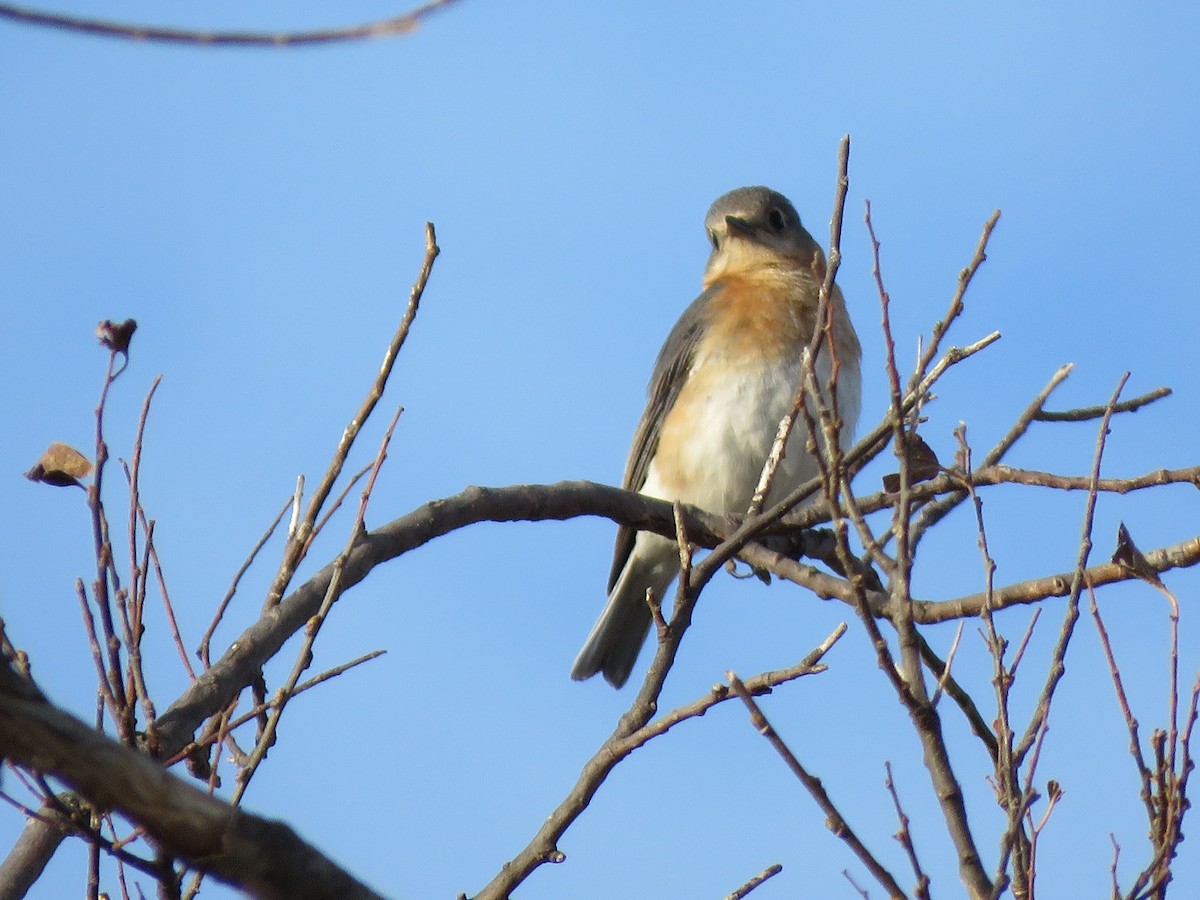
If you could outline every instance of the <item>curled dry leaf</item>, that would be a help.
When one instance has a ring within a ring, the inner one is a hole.
[[[942,467],[934,452],[918,434],[911,433],[906,436],[906,448],[905,452],[909,475],[909,485],[932,479],[942,471]],[[883,476],[882,481],[884,490],[890,493],[898,492],[900,488],[900,476],[897,472]]]
[[[82,486],[78,479],[88,476],[93,468],[92,463],[83,455],[67,444],[55,442],[50,445],[37,462],[25,475],[30,480],[56,486]]]
[[[1140,578],[1156,584],[1161,582],[1158,573],[1134,543],[1128,530],[1122,521],[1119,526],[1117,540],[1117,545],[1113,555],[1111,561],[1127,569]]]
[[[127,319],[120,323],[109,320],[104,320],[98,324],[96,333],[101,345],[113,351],[127,355],[130,342],[138,323],[133,319]]]

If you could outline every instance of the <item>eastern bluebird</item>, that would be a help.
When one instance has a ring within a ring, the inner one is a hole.
[[[678,500],[722,515],[746,513],[782,418],[789,413],[801,377],[802,355],[816,328],[819,290],[825,274],[825,256],[786,197],[765,187],[744,187],[716,199],[704,222],[712,248],[703,278],[703,290],[674,326],[659,354],[648,386],[648,403],[635,433],[622,482],[624,488],[666,500]],[[623,526],[618,531],[606,605],[573,666],[572,679],[584,680],[599,672],[616,688],[626,683],[653,620],[646,599],[647,588],[660,600],[681,567],[675,540]],[[860,345],[837,286],[830,297],[833,335],[839,371],[836,388],[843,446],[852,440],[861,404]],[[766,501],[775,503],[818,472],[815,462],[805,451],[806,429],[800,420],[793,430]],[[821,346],[816,371],[822,388],[828,383],[832,364],[829,349]]]

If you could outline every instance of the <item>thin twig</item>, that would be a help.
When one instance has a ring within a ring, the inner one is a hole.
[[[781,864],[773,864],[754,876],[737,889],[726,896],[725,900],[741,900],[766,881],[784,871]]]
[[[1077,422],[1093,420],[1104,416],[1108,407],[1104,405],[1099,405],[1063,411],[1040,410],[1034,417],[1034,421],[1059,422]],[[1135,412],[1147,405],[1172,394],[1172,389],[1164,386],[1129,400],[1118,403],[1113,409],[1113,413]]]
[[[953,699],[965,716],[973,732],[983,743],[994,763],[998,757],[998,749],[996,738],[989,725],[979,711],[972,696],[960,686],[949,670],[949,663],[941,660],[922,637],[921,653],[923,662],[938,680],[939,687]]]
[[[830,246],[823,273],[818,270],[822,280],[818,290],[817,309],[814,318],[815,327],[804,357],[804,371],[814,364],[824,339],[828,338],[827,346],[834,359],[834,371],[836,371],[836,346],[829,333],[831,322],[831,297],[841,260],[840,246],[843,227],[844,209],[849,185],[848,170],[850,146],[850,135],[844,135],[839,144],[838,167],[834,204],[830,227]],[[747,512],[748,517],[755,517],[761,512],[779,466],[783,459],[787,444],[801,411],[806,391],[803,375],[795,388],[793,399],[788,412],[779,423],[776,436],[762,470]],[[820,263],[819,253],[814,259],[814,266]]]
[[[943,667],[937,675],[937,684],[929,702],[936,707],[951,677],[952,665],[960,643],[966,620],[962,620],[957,627]]]
[[[996,702],[996,714],[994,720],[996,754],[994,756],[995,786],[1000,807],[1006,812],[1007,821],[1000,859],[993,880],[992,897],[999,897],[1008,882],[1007,871],[1011,854],[1017,856],[1013,868],[1014,895],[1021,897],[1028,896],[1028,842],[1020,831],[1024,818],[1020,792],[1018,767],[1013,758],[1014,733],[1011,725],[1010,696],[1018,661],[1008,668],[1004,657],[1009,642],[997,632],[993,615],[994,581],[997,565],[990,553],[982,501],[971,483],[972,455],[964,422],[960,423],[954,433],[958,444],[957,467],[965,476],[963,480],[975,514],[977,540],[984,572],[984,605],[981,613],[993,669],[992,681]],[[1032,627],[1027,631],[1026,640],[1032,632]]]
[[[1016,756],[1018,764],[1028,751],[1044,719],[1048,716],[1050,703],[1058,684],[1065,673],[1065,656],[1078,616],[1078,604],[1092,544],[1091,535],[1098,491],[1094,489],[1089,492],[1081,529],[1081,537],[1077,564],[1065,612],[1063,625],[1052,655],[1049,675],[1041,693],[1035,712],[1017,749]],[[1097,438],[1092,471],[1093,483],[1100,479],[1100,470],[1112,415],[1111,411],[1102,418]],[[1120,378],[1109,403],[1110,408],[1116,404],[1129,377],[1128,371]]]
[[[277,701],[272,707],[266,725],[246,763],[238,773],[238,784],[229,801],[235,805],[239,804],[252,778],[274,741],[280,719],[304,672],[312,662],[312,648],[323,624],[336,601],[342,592],[341,573],[355,545],[362,537],[366,510],[393,434],[403,409],[398,408],[385,433],[374,461],[370,476],[360,498],[359,508],[346,545],[335,564],[335,569],[320,609],[309,621],[305,631],[305,637],[292,670],[284,684],[277,692]]]
[[[706,695],[651,722],[656,709],[643,698],[645,686],[614,732],[588,761],[570,792],[549,815],[531,841],[510,861],[506,863],[488,885],[476,895],[475,900],[503,900],[537,868],[547,863],[560,861],[563,857],[557,846],[559,839],[586,808],[612,770],[631,753],[681,722],[704,714],[713,707],[731,698],[733,693],[723,685],[715,685]],[[751,694],[766,693],[778,685],[802,676],[824,671],[820,661],[847,629],[843,623],[802,660],[788,669],[762,674],[746,681],[745,688]],[[672,649],[669,641],[660,642],[646,679],[651,684],[661,659],[670,657]]]
[[[205,669],[210,668],[210,645],[215,632],[237,590],[241,580],[252,565],[258,554],[269,540],[288,511],[293,508],[293,500],[289,498],[250,552],[234,576],[231,585],[219,605],[209,625],[203,635],[196,653]]]
[[[110,349],[100,398],[95,410],[95,467],[93,480],[88,489],[88,499],[91,516],[97,579],[93,583],[93,596],[99,616],[104,651],[107,657],[104,672],[108,685],[105,695],[111,702],[110,712],[122,741],[131,746],[135,742],[133,705],[127,699],[123,680],[123,667],[120,650],[122,642],[117,634],[113,614],[114,601],[120,608],[122,595],[119,576],[115,568],[107,518],[102,499],[103,474],[109,456],[104,434],[104,418],[109,391],[128,363],[117,369],[116,362],[120,350]]]
[[[928,343],[915,369],[910,386],[910,390],[921,381],[931,362],[938,354],[941,342],[953,322],[961,313],[964,307],[963,301],[967,290],[976,273],[987,257],[986,252],[992,233],[1001,215],[997,209],[985,223],[972,260],[959,274],[957,288],[944,318],[935,325]]]
[[[144,677],[141,673],[140,642],[142,620],[150,565],[153,565],[172,637],[185,670],[190,679],[195,679],[195,674],[187,655],[167,587],[166,581],[153,539],[154,523],[148,519],[140,499],[140,485],[139,478],[146,426],[152,401],[163,376],[157,375],[144,400],[138,422],[131,460],[127,467],[123,465],[130,491],[129,536],[133,599],[136,622],[130,649],[130,665],[137,678],[144,683]],[[137,530],[139,523],[145,538],[145,559],[139,567],[136,560]],[[146,712],[151,741],[157,740],[153,734],[153,708],[148,707]],[[143,686],[145,704],[149,701],[148,693]]]
[[[887,419],[899,473],[890,531],[895,540],[894,565],[889,573],[887,618],[897,633],[899,652],[898,665],[876,623],[861,587],[852,599],[876,653],[877,662],[909,715],[924,750],[926,764],[948,831],[957,852],[960,876],[971,897],[985,897],[994,889],[982,865],[966,813],[962,790],[952,766],[938,712],[927,691],[922,662],[924,642],[916,628],[911,582],[915,546],[911,536],[913,500],[910,444],[914,443],[916,422],[908,422],[908,411],[925,394],[928,368],[935,356],[942,336],[962,310],[962,296],[973,272],[982,261],[983,250],[998,213],[988,222],[972,265],[960,275],[960,289],[945,320],[935,328],[934,339],[911,378],[907,397],[901,387],[888,310],[891,301],[883,282],[877,241],[868,204],[864,218],[874,250],[874,272],[881,305],[890,398]],[[849,556],[843,540],[839,537],[839,550]],[[830,498],[836,531],[837,508]]]
[[[1132,712],[1108,633],[1099,610],[1093,587],[1089,582],[1087,586],[1089,598],[1089,609],[1098,632],[1101,647],[1104,652],[1120,709],[1130,738],[1129,750],[1136,767],[1141,785],[1140,795],[1145,806],[1149,821],[1153,821],[1155,814],[1152,787],[1152,775],[1145,761],[1139,735],[1139,725]]]
[[[1070,374],[1072,366],[1068,364],[1059,368],[1037,395],[1028,405],[1009,430],[984,458],[980,467],[985,469],[998,463],[1017,441],[1026,434],[1034,418],[1043,408],[1050,395]],[[913,544],[918,544],[929,529],[960,504],[967,496],[966,491],[958,491],[924,507],[914,523],[912,533]]]
[[[383,361],[366,397],[346,427],[320,483],[311,497],[306,511],[286,549],[277,574],[264,602],[264,610],[274,607],[283,596],[298,566],[308,551],[318,518],[358,435],[382,396],[398,355],[406,340],[416,315],[435,260],[440,252],[433,223],[427,222],[425,228],[425,253],[420,271],[410,292],[408,304],[395,333],[385,352]]]
[[[841,814],[824,788],[819,779],[810,774],[775,730],[741,681],[734,672],[730,671],[726,673],[730,686],[743,702],[750,714],[751,722],[757,732],[763,735],[817,803],[825,816],[826,827],[850,848],[892,898],[901,898],[906,896],[895,879],[862,842]]]
[[[164,761],[165,766],[170,767],[183,759],[197,749],[216,743],[224,737],[226,732],[230,732],[251,721],[263,713],[277,707],[281,698],[277,696],[263,704],[253,707],[238,717],[223,724],[206,737],[197,739],[171,758]],[[384,655],[388,651],[381,649],[377,649],[347,662],[331,668],[299,684],[288,696],[289,700],[309,690],[362,664]]]
[[[353,475],[314,527],[312,537],[314,538],[320,534],[333,516],[342,505],[349,494],[363,477],[371,471],[372,467],[369,463]]]
[[[82,579],[76,578],[75,583],[75,591],[79,600],[87,637],[93,660],[97,672],[98,694],[102,703],[111,710],[117,707],[117,701],[113,694],[112,684],[108,676],[97,630],[96,624]]]
[[[920,863],[910,829],[910,819],[904,810],[899,797],[890,762],[885,761],[885,786],[892,800],[898,823],[898,832],[894,836],[904,850],[916,879],[915,896],[921,900],[929,900],[929,890],[930,880]]]

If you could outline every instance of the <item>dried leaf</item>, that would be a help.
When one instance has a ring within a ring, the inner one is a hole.
[[[906,459],[909,475],[909,485],[935,478],[943,469],[934,452],[918,434],[910,433],[906,440]],[[898,492],[900,488],[900,476],[898,472],[882,476],[884,490],[890,493]]]
[[[1158,573],[1150,564],[1144,555],[1135,545],[1127,528],[1122,521],[1119,526],[1117,540],[1117,546],[1110,561],[1127,569],[1139,578],[1156,584],[1161,583]]]
[[[55,442],[50,445],[37,462],[25,475],[30,480],[56,486],[82,486],[78,479],[88,476],[93,468],[92,463],[83,455],[67,444]]]
[[[113,351],[127,355],[131,339],[137,327],[135,319],[128,319],[123,322],[117,323],[110,320],[104,320],[98,324],[96,334],[102,346]]]
[[[213,776],[213,772],[209,758],[209,748],[196,746],[189,750],[185,759],[186,768],[192,777],[202,781],[209,781]],[[219,775],[215,780],[215,785],[220,787],[221,781]]]

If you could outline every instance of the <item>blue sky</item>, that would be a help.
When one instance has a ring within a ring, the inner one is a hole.
[[[871,199],[901,360],[943,312],[990,212],[1004,211],[953,344],[1000,330],[1004,339],[942,382],[923,434],[946,462],[960,420],[981,456],[1061,363],[1077,365],[1051,407],[1102,404],[1127,369],[1130,395],[1168,384],[1174,397],[1114,424],[1104,470],[1114,476],[1197,463],[1195,259],[1198,200],[1196,11],[1183,5],[1003,4],[568,4],[463,0],[409,37],[315,49],[262,51],[152,46],[0,24],[0,286],[10,339],[0,362],[0,545],[5,552],[0,612],[48,693],[84,717],[94,708],[93,674],[71,585],[89,573],[90,531],[79,492],[44,489],[19,478],[51,439],[89,448],[103,361],[91,331],[100,318],[138,319],[131,364],[112,401],[108,430],[114,456],[128,456],[133,424],[152,378],[164,374],[149,423],[143,489],[188,645],[194,646],[240,562],[303,473],[316,480],[374,373],[421,260],[424,221],[435,222],[442,250],[413,335],[356,460],[366,464],[395,405],[406,407],[367,521],[376,525],[465,487],[584,478],[618,483],[653,358],[672,323],[696,293],[707,250],[701,221],[711,199],[737,185],[765,183],[789,195],[818,240],[827,239],[839,137],[853,136],[841,283],[864,343],[864,430],[884,415],[887,389],[862,203]],[[384,647],[389,655],[296,701],[246,803],[281,818],[386,894],[407,898],[474,893],[528,841],[633,696],[566,677],[601,604],[614,527],[602,519],[470,527],[383,568],[343,600],[317,645],[317,669]],[[773,861],[786,868],[754,897],[855,896],[841,869],[868,883],[862,868],[823,827],[821,813],[732,705],[635,752],[561,844],[568,862],[534,874],[519,897],[722,896]],[[824,675],[776,692],[764,709],[869,844],[902,874],[882,765],[891,760],[937,893],[956,896],[956,876],[915,740],[848,611],[789,587],[720,578],[705,596],[663,705],[692,700],[732,667],[744,675],[793,663],[845,618],[852,624]],[[1145,854],[1134,772],[1091,622],[1081,622],[1039,773],[1067,790],[1043,837],[1042,888],[1049,895],[1105,893],[1115,833],[1126,884]],[[998,584],[1072,568],[1085,498],[1013,487],[983,494]],[[1145,731],[1163,723],[1167,610],[1157,593],[1127,585],[1099,594]],[[289,29],[355,22],[398,12],[386,3],[211,4],[187,18],[147,3],[57,8],[181,26]],[[1098,503],[1095,559],[1107,558],[1119,520],[1146,550],[1195,535],[1196,492],[1179,487]],[[983,587],[973,521],[963,508],[924,546],[913,584],[918,596],[940,600]],[[1079,475],[1091,464],[1096,424],[1037,426],[1010,462]],[[952,710],[945,714],[985,856],[995,859],[987,761]],[[1063,607],[1046,603],[1017,710],[1026,714]],[[279,548],[251,576],[219,637],[228,642],[254,616]],[[76,845],[56,856],[38,897],[79,890],[85,854]],[[1183,603],[1183,672],[1200,664],[1193,605],[1200,577],[1171,575]],[[987,700],[988,659],[971,622],[958,657],[962,678]],[[156,700],[165,707],[185,681],[155,619]],[[1200,860],[1188,841],[1176,869],[1180,896],[1200,887]],[[344,517],[305,570],[331,558],[344,543]],[[0,846],[22,827],[17,813],[0,813]],[[1001,629],[1018,639],[1030,612],[1004,614]],[[291,644],[267,678],[278,685],[295,653]],[[861,493],[878,485],[886,460],[863,473]],[[954,630],[943,625],[929,639],[944,650]]]

